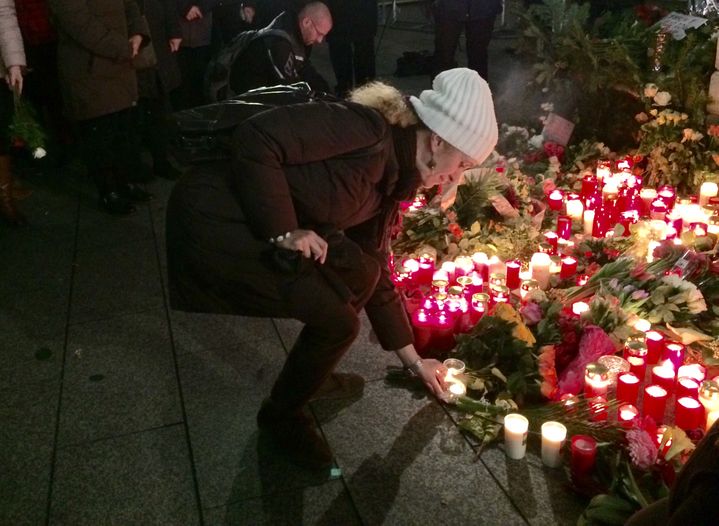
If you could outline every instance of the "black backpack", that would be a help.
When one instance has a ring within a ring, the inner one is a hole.
[[[214,102],[222,101],[236,96],[230,85],[230,74],[234,63],[254,40],[268,36],[274,36],[287,40],[294,48],[295,44],[290,36],[286,31],[269,26],[262,29],[245,31],[239,34],[227,45],[220,49],[215,57],[210,61],[205,77],[205,96],[207,101]]]
[[[175,157],[184,164],[195,164],[225,160],[229,159],[232,133],[239,124],[252,116],[277,107],[319,100],[334,101],[340,100],[328,94],[314,92],[307,83],[301,82],[295,84],[264,87],[249,91],[231,99],[174,113],[171,117],[172,138],[171,145]]]

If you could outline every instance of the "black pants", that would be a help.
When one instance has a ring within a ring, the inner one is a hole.
[[[132,128],[135,121],[134,108],[129,108],[121,111],[95,118],[78,122],[78,132],[81,144],[82,154],[90,176],[94,179],[101,197],[109,192],[116,191],[130,180],[131,172],[140,164],[139,155],[133,135],[136,131]]]
[[[205,103],[204,92],[204,79],[206,70],[212,56],[212,50],[211,46],[204,46],[195,48],[181,47],[177,55],[178,63],[182,77],[182,85],[174,91],[172,104],[175,111],[199,106]]]
[[[360,39],[351,39],[342,35],[335,35],[328,38],[328,42],[331,62],[337,80],[336,95],[343,96],[353,88],[376,78],[374,39],[373,35]]]
[[[434,76],[443,71],[456,67],[455,56],[461,33],[465,31],[468,67],[478,72],[483,79],[488,80],[488,50],[496,17],[484,18],[462,21],[448,18],[438,15],[436,22],[435,35],[435,69]]]
[[[288,315],[305,323],[272,390],[271,397],[277,407],[289,413],[297,412],[319,388],[357,337],[360,326],[358,315],[374,291],[380,272],[378,262],[363,254],[362,264],[356,269],[345,269],[331,268],[332,272],[352,291],[353,297],[350,301],[343,300],[322,274],[316,271],[310,276],[302,279],[291,287],[288,296],[278,307]]]

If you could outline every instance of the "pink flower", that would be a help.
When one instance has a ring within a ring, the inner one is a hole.
[[[650,468],[656,463],[658,452],[658,448],[655,441],[649,433],[641,429],[632,429],[626,432],[626,436],[628,443],[628,451],[633,464],[640,469],[646,470]]]
[[[586,365],[597,360],[599,357],[615,353],[615,348],[613,342],[605,332],[600,327],[594,326],[586,326],[584,330],[579,343],[579,350],[577,355],[571,363],[564,369],[560,375],[559,383],[560,391],[564,393],[578,394],[582,387]]]
[[[523,319],[525,324],[529,326],[537,324],[542,318],[543,314],[540,306],[536,303],[532,302],[528,302],[527,304],[520,309],[520,313]]]

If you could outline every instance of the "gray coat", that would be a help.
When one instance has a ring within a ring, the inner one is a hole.
[[[0,79],[5,77],[8,66],[26,66],[26,60],[21,33],[18,24],[14,0],[0,0]]]
[[[58,33],[58,66],[66,113],[72,120],[85,120],[111,114],[134,106],[138,98],[137,75],[131,63],[130,35],[139,34],[145,36],[145,42],[149,42],[149,31],[137,5],[134,0],[50,0],[49,4]]]

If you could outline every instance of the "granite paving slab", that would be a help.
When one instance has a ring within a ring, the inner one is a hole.
[[[83,203],[79,210],[78,229],[78,250],[88,250],[106,247],[115,247],[125,245],[133,245],[153,237],[152,225],[148,205],[141,203],[135,203],[136,212],[127,216],[116,216],[105,213],[95,204],[90,205]]]
[[[251,343],[241,343],[229,348],[182,355],[178,359],[178,363],[203,508],[211,508],[288,489],[325,484],[328,480],[328,473],[312,474],[294,466],[257,432],[256,415],[262,401],[267,396],[284,361],[284,352],[277,341],[262,340]]]
[[[361,322],[361,328],[358,337],[338,364],[336,371],[340,373],[348,373],[360,375],[368,381],[380,379],[386,376],[388,366],[402,366],[395,353],[383,350],[379,344],[374,341],[371,335],[371,329],[366,316],[363,311],[360,316]],[[303,325],[299,320],[289,319],[273,319],[274,323],[284,346],[289,352]]]
[[[336,480],[318,487],[307,487],[267,494],[260,497],[247,499],[229,505],[203,510],[206,526],[231,526],[242,525],[265,526],[296,526],[302,524],[321,526],[350,526],[362,524],[341,480]]]
[[[0,343],[9,345],[14,341],[25,339],[52,337],[63,334],[67,323],[69,288],[63,287],[51,287],[39,289],[33,289],[0,296]],[[4,360],[1,356],[0,363]]]
[[[158,309],[147,313],[122,316],[102,321],[73,325],[69,330],[59,440],[62,445],[134,432],[153,427],[177,423],[182,420],[177,379],[164,310]]]
[[[199,513],[184,429],[180,424],[157,429],[58,449],[50,512],[50,524],[97,526],[103,524],[181,525],[188,526],[200,524]]]
[[[28,335],[8,332],[4,333],[0,330],[0,389],[21,388],[25,385],[45,382],[59,378],[62,364],[62,358],[65,339],[63,333],[53,337],[34,337]]]
[[[520,511],[530,524],[543,525],[575,525],[577,519],[586,506],[586,502],[572,491],[563,467],[555,469],[546,467],[541,463],[539,438],[534,436],[529,439],[527,456],[521,460],[513,460],[506,457],[503,444],[485,449],[480,457],[482,462],[498,481]]]
[[[45,519],[57,410],[59,381],[49,381],[44,383],[14,385],[10,388],[0,390],[0,496],[0,523],[15,526],[27,524],[43,524]]]
[[[362,398],[349,404],[341,400],[326,400],[313,402],[312,406],[338,462],[353,500],[364,523],[374,525],[385,524],[400,525],[441,523],[503,525],[526,523],[482,463],[473,462],[474,453],[445,412],[436,402],[416,397],[415,392],[389,387],[382,380],[366,384]]]
[[[7,235],[0,230],[0,265],[3,270],[0,282],[0,297],[30,290],[49,288],[55,288],[59,290],[68,290],[71,278],[74,247],[74,228],[68,228],[67,237],[58,237],[55,229],[51,232],[38,231],[31,227],[9,231]]]
[[[75,263],[76,269],[72,295],[71,323],[76,323],[107,318],[121,314],[145,311],[164,306],[164,300],[154,241],[151,237],[144,239],[139,239],[130,244],[122,244],[78,252]]]
[[[277,340],[277,334],[271,320],[267,318],[258,318],[229,315],[220,315],[197,313],[188,313],[171,309],[170,314],[173,337],[176,351],[178,355],[202,352],[215,349],[222,349],[245,343],[251,343],[267,339]]]

